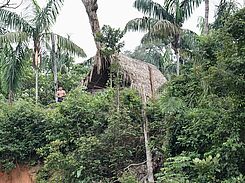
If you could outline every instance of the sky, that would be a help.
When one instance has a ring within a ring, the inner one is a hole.
[[[65,0],[64,6],[63,6],[55,24],[52,28],[54,32],[63,36],[69,35],[71,36],[71,40],[83,49],[87,55],[87,58],[94,56],[96,52],[96,49],[91,30],[89,22],[85,9],[81,0]],[[123,29],[128,21],[135,18],[144,16],[133,7],[134,0],[98,0],[98,17],[101,27],[104,25],[109,25],[114,28],[118,28]],[[133,51],[140,43],[143,33],[137,32],[129,32],[125,34],[122,40],[125,42],[125,45],[122,51],[129,50]],[[191,30],[197,33],[199,33],[197,26],[196,28],[198,16],[204,16],[204,3],[202,3],[194,12],[192,16],[184,23],[183,27]],[[210,22],[212,22],[215,10],[215,5],[217,5],[220,0],[210,0]],[[37,0],[41,5],[45,4],[46,0]],[[165,0],[153,0],[161,4]],[[85,59],[80,58],[76,60],[79,62]]]
[[[81,0],[66,0],[59,16],[56,23],[53,28],[53,32],[63,35],[69,34],[74,42],[83,48],[88,57],[94,56],[96,49],[90,27],[88,18],[84,7]],[[141,17],[144,15],[136,10],[133,6],[134,0],[98,0],[98,17],[101,27],[104,25],[109,25],[114,28],[118,28],[123,29],[128,21],[135,18]],[[125,43],[123,50],[134,50],[134,48],[140,44],[140,41],[144,33],[138,32],[127,32],[123,39],[122,39]],[[186,22],[183,27],[193,30],[195,32],[199,33],[197,26],[196,28],[198,16],[204,16],[204,3],[202,3],[200,7],[196,9],[194,13]],[[214,9],[216,3],[217,5],[217,0],[210,0],[210,22],[214,14]],[[155,0],[156,2],[161,3],[164,1],[162,0]]]

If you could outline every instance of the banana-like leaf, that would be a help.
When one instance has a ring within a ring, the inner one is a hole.
[[[24,32],[10,32],[3,35],[0,35],[0,45],[7,43],[15,43],[24,42],[29,40],[28,34]]]
[[[149,15],[147,16],[160,20],[165,19],[173,22],[174,21],[174,17],[170,14],[169,13],[164,7],[157,3],[151,0],[136,0],[133,6],[145,15]]]
[[[61,49],[65,50],[74,55],[82,57],[86,57],[86,55],[83,49],[77,45],[67,38],[64,37],[57,34],[53,34],[54,36],[54,40],[55,38],[56,42]],[[48,41],[51,42],[51,34],[53,33],[45,33],[44,35],[43,33],[43,38]]]
[[[157,20],[153,18],[144,17],[142,18],[136,18],[132,20],[131,20],[126,24],[125,29],[127,31],[141,31],[143,32],[148,31],[152,28],[150,27],[153,27],[155,23],[156,25]]]
[[[42,32],[49,29],[55,22],[59,13],[60,10],[63,4],[64,0],[49,0],[46,6],[46,7],[43,8],[39,14],[38,12],[38,14],[35,21],[36,21],[36,28],[40,31],[38,32]]]
[[[0,9],[0,23],[1,21],[4,27],[13,30],[15,30],[28,33],[31,34],[33,31],[33,27],[23,18],[17,14],[8,10],[4,9]]]

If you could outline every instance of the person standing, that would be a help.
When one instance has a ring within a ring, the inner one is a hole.
[[[63,101],[65,96],[66,96],[66,94],[65,90],[61,87],[59,87],[57,93],[56,92],[57,98],[57,102],[62,102]]]

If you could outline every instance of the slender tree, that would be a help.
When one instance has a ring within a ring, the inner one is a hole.
[[[52,44],[51,50],[51,54],[52,66],[54,81],[54,87],[55,95],[54,93],[56,103],[58,101],[58,97],[56,96],[56,92],[58,89],[58,76],[57,65],[57,61],[55,49],[55,43],[54,34],[51,34],[51,46]]]
[[[146,89],[142,88],[142,104],[143,102],[142,109],[142,113],[143,125],[143,129],[145,145],[146,156],[147,170],[147,179],[149,183],[154,183],[153,167],[152,156],[150,145],[149,130],[149,125],[148,118],[146,112],[146,97],[145,90]]]
[[[51,42],[51,37],[52,33],[50,31],[52,25],[54,24],[59,13],[64,0],[49,0],[44,8],[41,8],[38,4],[36,0],[32,0],[31,3],[32,16],[25,18],[22,17],[16,13],[5,9],[0,9],[0,20],[7,29],[14,30],[14,32],[10,32],[0,37],[0,42],[8,42],[15,43],[13,42],[32,41],[33,45],[33,67],[35,71],[36,81],[36,103],[38,100],[38,78],[40,62],[41,62],[42,46],[46,41]],[[58,43],[62,48],[80,56],[85,56],[84,51],[78,46],[66,38],[56,34],[53,34]]]

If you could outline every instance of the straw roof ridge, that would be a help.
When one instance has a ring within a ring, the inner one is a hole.
[[[136,89],[140,92],[144,89],[146,94],[148,97],[152,97],[165,82],[167,81],[163,74],[160,71],[155,65],[135,59],[129,57],[125,55],[120,53],[113,56],[118,62],[121,67],[121,68],[126,74],[128,78],[130,78],[131,83],[131,87]],[[112,61],[114,60],[113,58]]]

